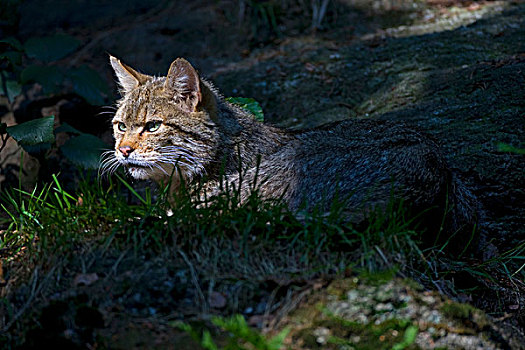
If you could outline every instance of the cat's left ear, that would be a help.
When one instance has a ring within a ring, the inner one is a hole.
[[[180,103],[182,109],[187,112],[195,112],[199,103],[202,101],[202,97],[199,77],[196,71],[187,60],[178,57],[171,65],[167,75],[164,88],[166,93],[170,95]]]

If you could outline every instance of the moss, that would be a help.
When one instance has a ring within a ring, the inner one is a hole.
[[[469,304],[465,304],[452,301],[446,301],[441,307],[441,312],[446,316],[461,322],[462,323],[476,329],[481,330],[488,326],[489,326],[489,321],[484,312],[476,308]]]
[[[316,338],[313,334],[312,335],[311,329],[303,329],[295,334],[292,338],[292,343],[296,344],[301,343],[303,344],[305,348],[310,349],[319,349],[322,347],[317,343]]]
[[[342,345],[343,348],[370,349],[376,350],[381,349],[391,349],[395,345],[403,342],[405,331],[413,325],[409,320],[401,319],[391,319],[379,324],[370,323],[366,324],[349,321],[333,315],[331,315],[327,318],[314,323],[310,328],[304,329],[297,333],[294,339],[294,343],[301,339],[306,348],[315,349],[340,349]],[[319,344],[314,334],[314,330],[320,328],[325,328],[330,330],[330,334],[327,338],[325,344]],[[420,349],[416,344],[410,344],[403,349]]]
[[[352,334],[358,334],[362,332],[364,325],[357,322],[345,320],[345,319],[332,315],[327,319],[320,321],[319,324],[320,327],[325,327],[331,330],[335,336],[345,337]]]
[[[448,301],[441,306],[441,312],[446,316],[454,319],[461,320],[470,320],[472,315],[476,310],[474,307],[468,304],[464,304],[452,301]]]
[[[344,298],[346,296],[346,292],[349,290],[354,289],[357,287],[359,280],[356,276],[355,278],[347,278],[338,280],[334,280],[327,288],[327,293],[331,295],[334,295],[340,298]]]
[[[379,286],[384,284],[394,279],[397,272],[396,267],[391,269],[385,270],[377,272],[372,272],[364,271],[360,273],[359,277],[363,280],[368,284],[372,286]]]
[[[415,291],[419,291],[420,292],[424,290],[424,287],[420,284],[412,279],[408,278],[404,278],[406,279],[403,279],[403,284],[411,289]]]

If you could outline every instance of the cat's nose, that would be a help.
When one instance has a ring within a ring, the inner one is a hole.
[[[123,147],[119,147],[119,151],[125,156],[123,157],[128,157],[130,153],[131,153],[135,150],[130,146],[121,146]]]

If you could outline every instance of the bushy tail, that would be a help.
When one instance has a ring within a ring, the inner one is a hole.
[[[481,204],[477,198],[467,187],[456,174],[452,174],[451,185],[449,189],[447,205],[447,213],[444,225],[445,232],[449,233],[451,248],[454,250],[463,251],[478,247],[481,241],[483,240],[481,236],[483,231],[482,225],[484,216],[484,212]]]

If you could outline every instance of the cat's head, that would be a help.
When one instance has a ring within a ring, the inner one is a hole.
[[[113,132],[115,139],[115,150],[110,152],[108,157],[103,163],[103,169],[110,172],[122,165],[135,179],[150,179],[164,183],[171,179],[173,184],[177,184],[181,176],[187,180],[205,172],[206,166],[214,158],[219,138],[216,122],[216,99],[209,86],[200,79],[195,69],[186,60],[179,58],[172,62],[166,77],[154,77],[140,73],[111,56],[110,61],[118,79],[122,98],[118,103],[118,108],[113,119]]]

